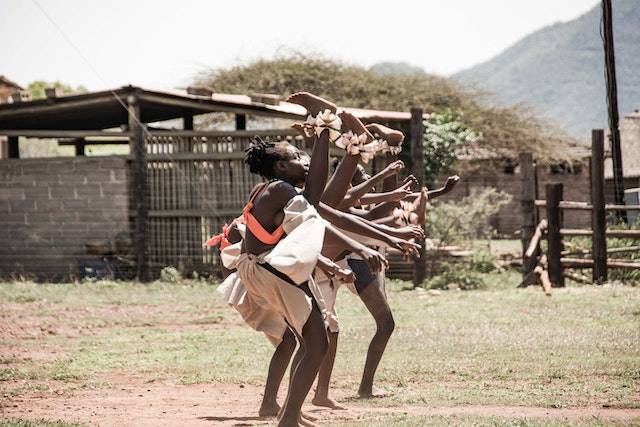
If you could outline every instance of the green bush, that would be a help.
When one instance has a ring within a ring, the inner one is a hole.
[[[462,265],[457,263],[443,264],[443,270],[438,274],[428,279],[422,286],[428,289],[436,289],[451,290],[453,289],[468,290],[482,289],[486,287],[483,277],[483,273],[472,269],[470,265]]]
[[[498,190],[492,187],[488,187],[479,191],[473,190],[470,195],[458,201],[446,202],[437,202],[428,210],[426,224],[428,237],[439,241],[442,245],[459,243],[464,240],[491,237],[495,231],[490,222],[491,217],[499,212],[501,208],[512,200],[512,196],[507,193]]]
[[[179,283],[183,281],[183,277],[179,270],[174,267],[169,266],[162,269],[160,273],[160,281],[168,283]]]

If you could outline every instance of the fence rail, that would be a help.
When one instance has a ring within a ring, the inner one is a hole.
[[[539,222],[534,232],[530,227],[523,227],[523,237],[526,233],[528,243],[523,242],[523,281],[520,286],[525,286],[539,280],[546,292],[550,286],[564,286],[564,276],[584,281],[584,276],[565,271],[566,268],[592,268],[592,282],[601,283],[607,280],[609,268],[617,268],[640,269],[640,261],[607,258],[609,254],[636,251],[640,251],[640,245],[624,248],[607,249],[607,238],[640,239],[640,230],[631,230],[607,229],[605,214],[609,210],[623,215],[626,210],[640,210],[640,205],[631,205],[605,204],[604,193],[604,131],[595,129],[592,134],[591,179],[591,203],[570,201],[563,201],[563,185],[558,183],[546,184],[546,200],[528,200],[528,207],[523,200],[523,223],[530,223],[535,216],[537,208],[545,208],[547,218]],[[575,229],[563,228],[563,210],[578,210],[590,212],[592,219],[592,229]],[[566,251],[563,238],[576,236],[591,237],[592,243],[591,251]],[[540,242],[545,235],[547,239],[547,254],[540,256]],[[568,254],[575,255],[590,256],[591,259],[566,257]]]

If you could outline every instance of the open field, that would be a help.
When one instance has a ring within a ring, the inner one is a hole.
[[[397,327],[376,379],[379,387],[391,392],[391,396],[363,402],[354,398],[368,342],[374,331],[373,322],[358,299],[342,289],[338,304],[342,327],[332,392],[350,411],[332,411],[306,406],[323,424],[340,425],[587,425],[640,425],[640,288],[619,286],[566,288],[546,298],[538,288],[514,289],[519,276],[513,272],[487,274],[488,290],[435,292],[403,290],[407,283],[391,282],[389,292]],[[243,325],[238,315],[224,305],[212,285],[201,282],[137,284],[108,282],[40,285],[26,282],[0,283],[0,350],[1,426],[54,425],[237,425],[274,423],[255,417],[271,349],[266,339]]]

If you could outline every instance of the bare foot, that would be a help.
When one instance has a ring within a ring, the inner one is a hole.
[[[391,394],[383,390],[374,387],[370,390],[359,390],[358,392],[358,396],[360,399],[381,398],[386,397],[391,395]]]
[[[374,140],[373,136],[367,129],[361,121],[352,114],[345,111],[343,111],[338,114],[342,120],[343,126],[343,131],[351,131],[358,136],[364,133],[367,137],[366,143],[369,143]]]
[[[341,410],[346,410],[346,408],[342,406],[340,406],[337,402],[332,399],[328,397],[317,397],[317,396],[313,398],[312,403],[313,405],[323,407],[327,407],[332,409]]]
[[[301,426],[311,427],[315,427],[318,426],[314,423],[308,420],[304,417],[301,415],[298,420],[298,421]]]
[[[298,92],[289,96],[286,101],[292,103],[300,105],[307,109],[308,114],[315,116],[319,113],[327,109],[336,114],[337,109],[336,105],[320,97],[307,92]]]
[[[317,421],[318,418],[311,415],[310,414],[303,411],[302,413],[301,411],[301,416],[305,419],[309,421]]]
[[[277,402],[269,403],[267,403],[263,402],[259,410],[258,415],[261,417],[274,417],[278,415],[281,409]]]
[[[418,187],[419,183],[417,179],[414,175],[409,175],[404,179],[402,183],[403,185],[409,182],[411,182],[410,188],[411,190],[415,190]]]
[[[398,146],[403,142],[404,138],[404,134],[397,130],[389,128],[383,125],[374,123],[366,126],[367,129],[378,138],[385,140],[389,146]]]
[[[301,123],[297,122],[296,122],[291,125],[291,127],[299,133],[303,138],[308,145],[312,145],[314,141],[314,135],[313,131],[310,131],[306,126]]]

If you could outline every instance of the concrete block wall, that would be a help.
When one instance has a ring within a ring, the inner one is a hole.
[[[85,242],[95,239],[113,239],[118,232],[129,230],[127,161],[125,157],[67,157],[32,159],[10,159],[0,160],[0,277],[17,277],[22,276],[39,280],[67,280],[77,277],[79,257],[85,254]]]

